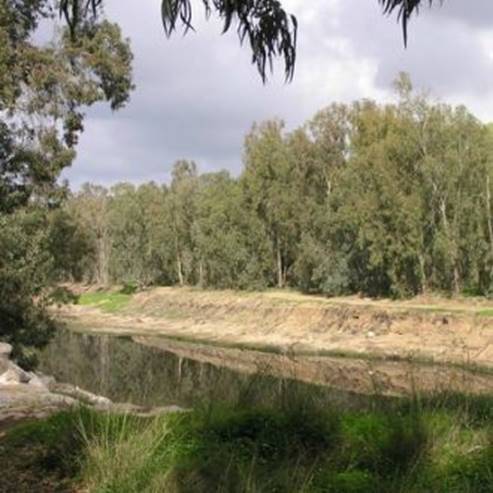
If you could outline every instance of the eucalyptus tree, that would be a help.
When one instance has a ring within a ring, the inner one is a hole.
[[[115,111],[127,102],[132,87],[131,74],[132,55],[127,41],[123,39],[119,27],[105,20],[87,16],[79,25],[77,38],[71,37],[67,29],[57,30],[51,43],[44,43],[41,36],[35,36],[41,22],[46,27],[54,25],[56,16],[55,3],[48,0],[0,0],[0,219],[1,223],[0,234],[1,253],[0,258],[0,311],[1,339],[13,344],[17,355],[29,344],[38,345],[46,340],[44,328],[48,327],[48,318],[43,308],[45,287],[49,280],[44,257],[49,250],[47,236],[50,230],[43,211],[60,203],[65,191],[57,182],[61,171],[72,163],[78,138],[83,130],[84,109],[98,102],[107,102]]]
[[[419,266],[419,255],[422,251],[421,222],[422,207],[418,184],[412,170],[415,163],[412,150],[401,144],[406,141],[410,122],[402,122],[396,106],[381,107],[372,102],[364,101],[353,106],[352,117],[351,157],[338,179],[331,201],[338,238],[344,238],[345,244],[350,246],[350,263],[353,274],[353,288],[374,295],[389,295],[400,296],[419,292],[422,285]]]
[[[297,195],[299,202],[298,219],[301,235],[296,254],[296,259],[293,267],[294,281],[302,290],[309,292],[322,292],[328,294],[341,294],[347,291],[349,283],[348,269],[345,254],[345,247],[342,241],[335,243],[332,237],[333,215],[328,203],[337,185],[338,176],[345,167],[349,154],[350,132],[351,128],[349,116],[350,112],[346,105],[333,104],[319,112],[301,128],[293,132],[288,139],[290,159],[294,162],[295,175],[294,182],[298,190]]]
[[[86,19],[79,29],[79,36],[74,41],[65,30],[56,35],[53,43],[36,43],[33,36],[40,22],[54,21],[54,14],[48,0],[0,0],[0,139],[2,150],[0,154],[0,209],[7,211],[26,203],[33,193],[45,197],[56,188],[56,181],[62,169],[70,165],[74,157],[78,137],[83,130],[84,108],[105,100],[115,110],[127,103],[132,86],[131,75],[132,56],[128,42],[122,39],[119,27],[104,20]]]
[[[426,195],[426,207],[429,214],[429,224],[433,227],[432,260],[434,278],[437,285],[458,294],[465,285],[471,282],[477,286],[488,241],[484,227],[486,214],[485,201],[489,190],[484,188],[483,181],[487,184],[489,174],[484,126],[463,107],[454,108],[446,105],[437,105],[430,108],[427,132],[428,139],[427,148],[421,164],[422,180],[421,189]]]
[[[216,173],[210,173],[200,176],[197,194],[197,216],[193,226],[194,241],[199,273],[198,282],[202,287],[225,288],[239,288],[248,289],[265,287],[268,282],[270,264],[267,259],[270,253],[268,240],[257,217],[251,213],[246,205],[243,190],[238,180],[231,177],[228,172],[223,171]]]
[[[169,189],[166,185],[158,185],[153,182],[140,185],[136,191],[136,200],[140,206],[142,227],[142,233],[145,238],[144,248],[137,253],[143,257],[143,267],[142,278],[137,280],[143,285],[156,284],[174,284],[176,280],[176,271],[174,267],[174,250],[172,240],[172,229],[169,219],[167,204]]]
[[[299,235],[299,224],[297,220],[299,216],[300,205],[294,173],[294,164],[290,156],[289,150],[283,130],[284,125],[282,121],[274,120],[255,125],[245,139],[244,162],[244,169],[241,179],[249,206],[259,218],[271,242],[272,259],[276,274],[276,283],[278,287],[285,287],[288,274],[294,260],[294,251]]]
[[[87,183],[82,186],[80,191],[73,196],[68,205],[70,212],[81,229],[87,232],[88,240],[93,259],[88,270],[85,275],[86,279],[90,282],[103,285],[109,284],[110,280],[110,260],[112,248],[111,227],[110,223],[109,208],[110,197],[108,190],[104,187]]]
[[[63,206],[52,211],[48,216],[47,249],[52,260],[52,267],[50,272],[49,279],[55,282],[81,282],[90,280],[88,273],[92,269],[96,255],[96,246],[92,238],[92,229],[78,220],[73,211],[71,200],[69,197]]]
[[[174,165],[172,172],[172,179],[167,200],[168,220],[170,225],[171,233],[170,241],[173,247],[174,253],[174,260],[177,279],[180,286],[191,283],[193,283],[195,273],[194,252],[194,240],[192,232],[192,227],[196,217],[196,194],[198,182],[197,167],[194,161],[179,160]]]
[[[202,5],[207,17],[215,13],[223,22],[222,32],[226,34],[234,25],[241,43],[248,42],[252,55],[252,61],[265,83],[268,68],[272,69],[275,58],[283,58],[286,81],[292,79],[295,67],[298,24],[296,17],[285,10],[280,0],[202,0]],[[161,16],[165,33],[168,37],[180,27],[185,33],[192,29],[193,5],[192,0],[161,0]],[[59,6],[61,15],[66,19],[73,37],[78,35],[79,26],[89,14],[97,18],[105,0],[60,0]],[[431,0],[369,0],[379,2],[385,15],[396,14],[402,25],[404,44],[407,43],[408,22],[424,3],[431,5],[439,2]]]
[[[141,286],[148,286],[158,282],[168,283],[177,278],[171,271],[171,260],[174,252],[171,244],[172,230],[166,208],[167,189],[151,182],[137,187],[130,183],[120,183],[111,187],[108,205],[108,218],[110,230],[109,234],[111,239],[110,268],[110,275],[111,281],[119,283],[136,283]]]
[[[144,226],[145,213],[138,199],[135,185],[128,183],[120,183],[111,187],[108,211],[109,234],[111,239],[110,270],[110,279],[125,282],[140,281],[144,276],[148,240]]]

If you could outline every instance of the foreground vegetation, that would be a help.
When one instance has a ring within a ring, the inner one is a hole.
[[[95,413],[84,409],[60,413],[46,420],[19,426],[10,430],[0,442],[0,458],[4,471],[0,478],[0,491],[50,491],[73,491],[83,488],[95,492],[259,492],[335,492],[339,493],[376,492],[490,492],[493,488],[493,398],[468,398],[461,396],[449,396],[394,402],[374,398],[365,408],[318,407],[308,396],[292,396],[289,400],[275,407],[212,405],[204,405],[193,411],[149,419]]]

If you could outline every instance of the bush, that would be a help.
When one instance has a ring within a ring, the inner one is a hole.
[[[51,270],[51,256],[47,253],[46,244],[45,213],[37,210],[23,210],[10,215],[0,215],[0,340],[9,343],[13,346],[13,357],[23,368],[32,369],[36,364],[35,349],[42,347],[49,341],[55,329],[55,324],[46,310],[47,299],[44,294]]]
[[[321,293],[330,296],[336,296],[345,294],[348,292],[350,281],[350,271],[346,257],[344,253],[332,251],[328,247],[323,245],[309,235],[304,235],[300,244],[300,251],[294,266],[294,274],[298,284],[303,292],[310,293]]]
[[[51,291],[49,295],[49,300],[53,303],[60,305],[67,304],[78,304],[79,300],[79,296],[71,291],[67,288],[62,286],[58,286]]]
[[[129,295],[135,294],[139,289],[139,287],[138,283],[134,281],[126,282],[119,292],[122,294]]]

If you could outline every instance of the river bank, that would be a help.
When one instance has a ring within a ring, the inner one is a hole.
[[[285,291],[270,291],[259,293],[242,293],[227,291],[204,291],[186,288],[155,288],[129,296],[103,291],[82,294],[80,305],[65,305],[55,310],[55,315],[72,328],[88,331],[145,336],[162,336],[229,347],[235,347],[296,354],[325,355],[369,355],[386,359],[409,359],[458,364],[470,364],[493,368],[493,303],[485,299],[455,300],[432,298],[395,302],[388,300],[376,301],[352,297],[328,299]]]
[[[493,450],[491,437],[493,373],[489,365],[457,360],[433,361],[422,354],[415,360],[410,353],[358,352],[346,348],[351,336],[339,340],[346,349],[326,347],[350,327],[366,330],[368,344],[402,330],[419,319],[444,337],[483,318],[482,338],[487,336],[488,314],[434,311],[393,306],[383,319],[381,306],[344,309],[311,299],[280,300],[270,293],[229,296],[192,290],[173,290],[164,296],[161,290],[134,295],[100,292],[81,297],[81,305],[60,307],[56,312],[70,329],[59,330],[50,344],[40,355],[41,369],[76,388],[88,390],[90,395],[128,403],[126,409],[108,405],[104,410],[77,405],[52,412],[49,417],[8,427],[0,436],[0,460],[7,474],[0,478],[0,491],[80,492],[151,492],[192,493],[227,492],[344,493],[393,492],[489,492],[493,486]],[[303,330],[289,331],[296,319],[301,324],[304,315],[308,341],[319,334],[323,347],[278,344],[292,337],[301,337]],[[136,409],[165,408],[172,403],[192,409],[187,413],[136,414]],[[252,340],[231,338],[238,330],[255,329]],[[277,339],[276,345],[258,344],[262,334]],[[219,327],[214,338],[210,329],[216,321]],[[369,335],[371,321],[374,334]]]
[[[123,295],[115,291],[91,291],[81,296],[79,305],[66,305],[57,309],[54,314],[73,331],[97,335],[129,336],[137,343],[172,353],[180,360],[187,360],[251,374],[266,372],[277,378],[292,378],[301,381],[364,394],[405,395],[416,391],[427,393],[446,389],[458,392],[490,393],[493,388],[493,360],[491,356],[493,340],[493,319],[490,315],[490,302],[481,298],[473,301],[429,299],[399,302],[365,300],[352,298],[330,299],[300,295],[292,292],[241,293],[170,288],[159,288],[131,295]]]

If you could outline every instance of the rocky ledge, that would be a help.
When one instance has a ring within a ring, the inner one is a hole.
[[[72,385],[58,382],[52,377],[38,373],[24,371],[10,359],[12,348],[9,344],[0,343],[0,430],[16,422],[23,420],[44,418],[58,411],[83,405],[99,410],[120,413],[129,413],[141,416],[152,416],[184,410],[176,406],[148,408],[126,403],[115,403],[105,397],[96,395]]]

